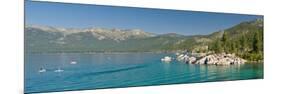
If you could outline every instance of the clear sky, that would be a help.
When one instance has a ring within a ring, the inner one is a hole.
[[[171,33],[176,33],[186,35],[209,34],[216,31],[231,27],[244,21],[248,21],[253,20],[257,18],[261,18],[263,16],[232,14],[201,12],[183,11],[154,9],[136,8],[118,7],[93,5],[77,4],[54,3],[48,2],[36,2],[26,1],[25,6],[25,18],[26,24],[46,25],[51,26],[71,28],[86,28],[93,27],[108,28],[131,29],[141,29],[147,32],[150,32],[158,34]]]

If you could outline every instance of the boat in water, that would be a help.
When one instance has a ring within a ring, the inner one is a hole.
[[[59,68],[53,72],[62,72],[65,71]]]
[[[166,56],[160,60],[163,62],[171,62],[172,61],[172,57]]]
[[[75,61],[71,61],[70,64],[77,64],[77,62]]]
[[[45,72],[46,72],[46,69],[42,68],[44,67],[41,67],[38,72],[40,73]]]

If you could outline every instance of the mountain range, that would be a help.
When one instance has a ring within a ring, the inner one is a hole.
[[[25,46],[25,52],[43,53],[54,52],[116,52],[154,52],[158,51],[162,52],[164,51],[187,50],[196,50],[194,49],[207,46],[218,38],[221,38],[224,32],[228,32],[228,34],[232,37],[238,36],[242,34],[242,32],[255,32],[263,28],[263,19],[258,19],[256,20],[243,22],[228,29],[218,31],[208,35],[194,35],[190,36],[182,35],[174,33],[162,34],[157,34],[146,32],[140,29],[122,29],[96,28],[86,28],[82,29],[70,28],[64,28],[47,26],[37,25],[26,25],[25,28],[24,38]]]

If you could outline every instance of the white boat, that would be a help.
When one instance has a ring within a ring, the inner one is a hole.
[[[59,68],[53,72],[62,72],[65,71]]]
[[[77,62],[75,61],[71,61],[70,64],[77,64]]]
[[[41,72],[46,72],[46,69],[42,68],[40,68],[38,72],[43,73]]]
[[[172,57],[166,56],[165,57],[161,59],[161,61],[166,62],[171,62],[172,61]]]

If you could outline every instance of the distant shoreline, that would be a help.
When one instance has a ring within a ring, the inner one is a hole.
[[[137,53],[175,53],[178,51],[123,51],[125,52],[121,51],[109,52],[98,51],[100,52],[25,52],[25,54],[122,54]]]

